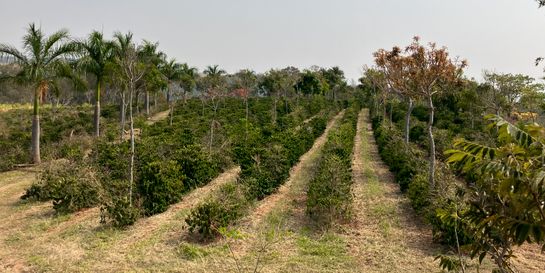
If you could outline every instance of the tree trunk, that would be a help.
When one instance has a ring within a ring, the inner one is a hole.
[[[139,101],[140,92],[136,92],[134,95],[135,103],[134,101],[135,105],[136,113],[139,114],[140,114]]]
[[[173,119],[174,107],[175,106],[174,103],[171,103],[170,106],[170,119],[169,124],[171,127],[173,123]]]
[[[32,135],[31,146],[32,160],[34,164],[40,164],[41,162],[40,151],[40,126],[39,103],[39,89],[37,89],[35,94],[34,97],[34,107],[32,125]]]
[[[167,87],[167,96],[166,100],[167,98],[167,103],[170,104],[171,100],[171,92],[169,87]]]
[[[125,93],[126,92],[122,91],[121,98],[120,118],[121,128],[121,133],[120,138],[121,136],[121,141],[123,141],[123,139],[125,132],[126,114],[126,102]]]
[[[428,99],[429,109],[429,119],[428,130],[430,147],[429,156],[429,178],[430,190],[433,190],[435,187],[435,182],[434,178],[435,172],[435,144],[433,134],[434,111],[434,107],[432,98],[431,95]]]
[[[393,105],[391,102],[390,105],[389,116],[390,128],[392,128],[393,122]]]
[[[129,107],[130,139],[131,148],[130,153],[130,175],[129,196],[129,206],[132,207],[133,183],[134,183],[134,169],[135,147],[135,140],[134,131],[133,112],[132,107],[133,91],[134,93],[132,86],[131,88],[129,98]]]
[[[96,92],[96,96],[94,116],[95,134],[96,138],[100,136],[100,99],[101,93],[101,81],[99,78],[97,81]]]
[[[410,125],[410,120],[412,111],[414,106],[413,105],[413,99],[411,98],[409,98],[408,110],[407,111],[405,121],[405,143],[407,144],[409,143]]]
[[[212,152],[212,148],[214,136],[214,117],[211,122],[211,125],[210,130],[211,130],[209,146],[209,156],[211,156]]]
[[[245,119],[245,132],[246,130],[245,139],[247,142],[248,138],[248,125],[249,113],[248,98],[245,98],[245,108],[246,112]]]
[[[272,122],[274,124],[276,124],[277,118],[277,99],[275,96],[273,105]]]
[[[147,89],[145,92],[145,106],[146,116],[150,117],[150,97],[149,92]]]

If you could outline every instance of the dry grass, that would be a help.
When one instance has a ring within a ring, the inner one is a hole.
[[[394,184],[392,175],[380,160],[372,134],[368,119],[368,112],[364,110],[359,114],[352,167],[354,183],[353,187],[354,201],[354,220],[344,236],[350,245],[350,253],[356,260],[361,272],[439,272],[438,266],[433,260],[435,255],[441,251],[440,247],[433,244],[431,230],[423,225],[412,210],[406,198],[399,193],[398,186]]]

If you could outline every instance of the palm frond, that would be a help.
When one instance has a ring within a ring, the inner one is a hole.
[[[45,60],[44,61],[44,65],[47,65],[56,60],[63,57],[67,60],[71,58],[74,58],[74,55],[77,51],[77,44],[75,43],[66,43],[56,47],[48,54],[47,55]]]
[[[44,47],[43,51],[45,56],[49,55],[49,51],[56,45],[69,37],[68,30],[64,29],[62,29],[52,34],[48,37],[47,38],[44,43]]]
[[[65,78],[69,80],[73,83],[75,89],[79,91],[83,91],[87,89],[87,82],[83,78],[78,75],[74,69],[64,61],[57,60],[51,64],[53,67],[54,71],[53,75],[50,79],[50,81],[55,81],[61,78]]]
[[[30,55],[34,58],[36,63],[41,63],[43,40],[44,35],[41,29],[37,28],[35,24],[31,23],[28,28],[27,33],[23,38],[23,43],[24,47],[29,55]]]
[[[16,63],[24,64],[28,64],[28,58],[20,51],[14,47],[10,45],[6,44],[0,44],[0,56],[7,56],[12,57],[14,58]]]

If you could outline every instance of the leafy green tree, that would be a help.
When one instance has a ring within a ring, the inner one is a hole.
[[[539,90],[542,86],[534,83],[534,79],[528,76],[520,74],[512,75],[514,74],[501,74],[488,72],[484,72],[484,77],[485,81],[489,88],[483,97],[486,101],[488,107],[495,115],[504,115],[508,117],[512,117],[513,112],[517,110],[516,108],[517,104],[524,93],[532,91],[529,90]]]
[[[282,96],[287,97],[289,92],[293,90],[298,78],[299,74],[298,69],[292,67],[288,67],[283,69],[272,69],[266,72],[262,78],[259,87],[269,96],[273,98],[272,121],[273,124],[276,124],[277,118],[277,108],[278,102]],[[286,102],[286,111],[287,109],[287,100]]]
[[[338,66],[335,66],[328,69],[321,69],[320,71],[322,75],[327,83],[327,87],[328,86],[331,93],[332,100],[336,101],[338,93],[346,86],[346,81],[344,73]]]
[[[545,209],[543,205],[545,198],[545,128],[536,124],[526,125],[520,128],[513,125],[497,115],[488,115],[487,119],[490,123],[490,128],[495,129],[497,137],[497,146],[488,146],[461,139],[455,142],[455,148],[446,152],[449,156],[448,162],[459,168],[463,172],[471,174],[476,180],[469,197],[471,207],[464,217],[475,240],[471,245],[473,258],[478,255],[481,262],[486,255],[491,256],[498,266],[501,272],[513,272],[510,260],[513,254],[512,246],[527,243],[541,243],[545,251]]]
[[[5,75],[2,79],[15,81],[20,84],[30,86],[34,89],[33,102],[32,135],[31,153],[32,161],[36,164],[41,163],[40,150],[40,103],[48,91],[59,89],[58,79],[63,78],[71,78],[80,88],[84,84],[74,73],[68,62],[69,59],[73,59],[77,51],[76,46],[68,41],[68,30],[61,30],[54,33],[47,37],[42,30],[33,23],[27,28],[27,33],[23,38],[23,50],[21,51],[10,45],[4,44],[0,44],[0,55],[9,57],[12,61],[18,65],[18,72],[14,75]]]
[[[103,34],[97,31],[92,31],[86,40],[80,41],[77,42],[78,49],[83,55],[79,60],[78,65],[86,72],[95,76],[96,83],[95,88],[95,107],[94,114],[95,136],[100,136],[100,115],[101,109],[100,105],[101,95],[101,91],[104,86],[108,63],[112,61],[114,49],[113,43],[104,39]]]
[[[305,95],[318,95],[323,94],[324,88],[317,73],[307,70],[302,73],[301,79],[300,77],[299,81],[296,83],[296,89],[298,90]]]

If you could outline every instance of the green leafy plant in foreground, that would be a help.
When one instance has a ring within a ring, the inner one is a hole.
[[[536,124],[531,124],[519,127],[515,126],[497,115],[490,115],[485,118],[490,122],[489,128],[496,131],[497,139],[497,147],[488,146],[460,139],[455,142],[455,148],[446,152],[449,157],[448,162],[457,167],[463,172],[477,177],[470,199],[471,206],[464,220],[469,223],[475,240],[471,245],[472,257],[479,256],[480,262],[488,254],[499,268],[499,272],[513,272],[510,259],[513,255],[512,246],[527,243],[541,243],[545,251],[545,211],[544,207],[545,193],[545,128]]]

